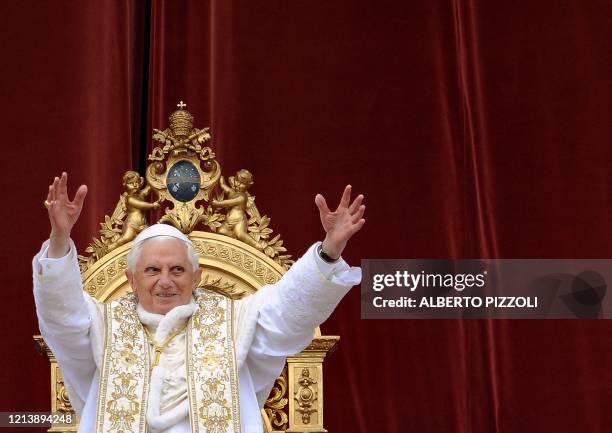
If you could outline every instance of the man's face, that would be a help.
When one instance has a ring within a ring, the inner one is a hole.
[[[136,266],[136,272],[127,272],[128,280],[132,288],[137,294],[140,302],[146,311],[158,314],[166,314],[176,306],[188,304],[192,298],[192,294],[199,283],[201,278],[201,270],[194,271],[187,254],[187,249],[183,242],[177,239],[171,239],[157,240],[153,238],[144,242]]]

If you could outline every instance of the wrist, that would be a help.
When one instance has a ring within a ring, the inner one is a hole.
[[[60,234],[52,230],[49,240],[50,238],[48,253],[48,258],[60,258],[65,256],[70,250],[70,239],[69,234]]]
[[[59,231],[56,229],[52,228],[50,234],[49,239],[52,240],[59,242],[69,242],[70,236],[70,231]]]
[[[318,252],[319,256],[326,262],[331,263],[336,261],[341,257],[341,253],[338,249],[333,247],[330,243],[327,238],[319,245]]]
[[[318,255],[325,263],[330,264],[336,263],[339,259],[340,258],[335,258],[335,259],[331,257],[327,254],[324,251],[321,244],[319,244],[316,249],[316,251]]]

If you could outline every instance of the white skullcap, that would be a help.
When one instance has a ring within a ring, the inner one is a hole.
[[[159,223],[148,227],[138,234],[134,240],[132,245],[136,245],[148,239],[159,236],[170,236],[188,243],[188,244],[192,244],[191,240],[184,234],[176,228],[167,224]]]

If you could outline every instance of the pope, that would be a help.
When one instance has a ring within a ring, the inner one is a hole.
[[[315,243],[275,284],[264,286],[254,294],[237,301],[197,287],[203,271],[199,266],[199,258],[189,238],[170,225],[155,224],[142,231],[134,240],[128,258],[127,277],[133,292],[107,304],[100,303],[83,290],[76,249],[69,236],[80,215],[87,192],[86,185],[80,185],[72,201],[68,195],[68,175],[64,173],[51,184],[45,201],[51,226],[50,236],[33,260],[34,294],[41,333],[58,361],[72,405],[80,416],[79,432],[139,432],[143,433],[232,432],[258,433],[263,431],[260,411],[287,357],[303,350],[312,339],[314,328],[327,319],[343,296],[361,280],[361,269],[348,266],[341,257],[349,239],[365,225],[363,194],[351,201],[351,186],[346,186],[337,209],[331,212],[322,194],[315,198],[325,236],[323,241]]]

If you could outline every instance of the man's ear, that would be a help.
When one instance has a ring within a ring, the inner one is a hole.
[[[202,276],[202,272],[203,272],[202,268],[198,268],[198,269],[199,270],[195,271],[194,280],[194,290],[198,288],[201,282]]]
[[[128,281],[133,290],[135,290],[134,287],[134,277],[133,273],[129,270],[125,270],[127,271],[125,273]]]

